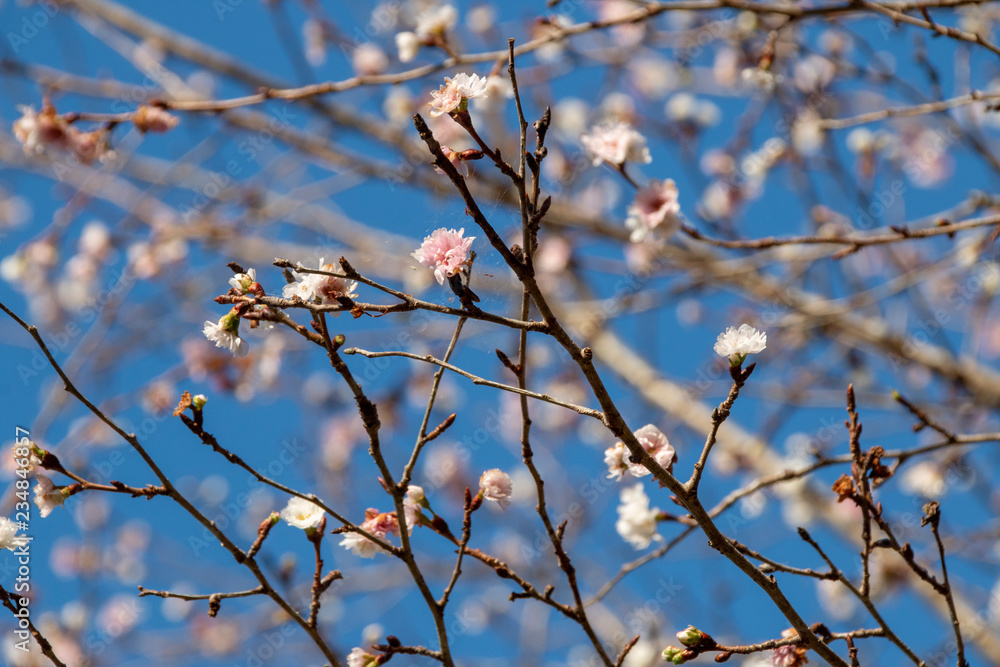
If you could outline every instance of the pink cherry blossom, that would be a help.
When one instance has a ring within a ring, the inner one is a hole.
[[[509,475],[498,469],[492,469],[485,472],[481,475],[479,485],[484,499],[498,503],[502,509],[507,509],[510,505],[510,500],[512,493],[512,483]]]
[[[644,137],[627,123],[618,122],[611,124],[606,124],[595,126],[590,133],[581,136],[581,140],[587,153],[592,157],[594,166],[598,166],[602,161],[617,166],[621,166],[627,161],[647,163],[651,162],[651,157]]]
[[[656,426],[648,424],[634,432],[635,437],[647,452],[663,467],[670,473],[676,458],[676,452],[665,435]],[[641,464],[630,462],[631,453],[623,442],[618,442],[612,447],[608,448],[605,452],[605,462],[609,470],[607,477],[611,479],[619,479],[626,474],[636,477],[640,477],[651,473]]]
[[[475,74],[469,75],[465,73],[460,73],[451,78],[445,77],[445,84],[440,87],[438,91],[432,91],[431,116],[438,116],[458,110],[464,110],[467,99],[484,98],[488,95],[488,83],[487,78],[482,78]]]
[[[425,238],[420,248],[411,255],[423,266],[434,270],[434,276],[439,284],[443,285],[448,277],[456,275],[467,262],[468,252],[475,237],[463,238],[464,228],[459,230],[440,228]]]
[[[665,181],[653,180],[637,192],[633,205],[629,208],[626,226],[631,230],[630,241],[640,242],[652,235],[662,239],[670,238],[679,228],[681,223],[677,186],[671,178]]]

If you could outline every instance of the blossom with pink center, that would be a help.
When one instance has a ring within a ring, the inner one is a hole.
[[[394,512],[379,513],[377,510],[369,509],[366,513],[369,517],[362,526],[367,531],[371,534],[378,537],[384,537],[390,534],[399,535],[399,526],[397,518]]]
[[[497,503],[503,509],[507,509],[510,505],[510,500],[512,493],[512,483],[509,475],[498,469],[492,469],[483,473],[480,478],[479,485],[483,498]]]
[[[484,98],[488,95],[488,79],[475,74],[469,75],[465,73],[460,73],[451,78],[446,77],[444,85],[440,86],[439,90],[430,92],[434,100],[430,103],[431,107],[430,116],[438,116],[455,111],[464,111],[467,106],[467,99]]]
[[[463,238],[464,228],[459,230],[440,228],[424,239],[419,249],[411,254],[421,265],[434,270],[434,275],[438,283],[443,285],[448,278],[457,274],[466,263],[469,250],[475,237]]]
[[[90,165],[96,160],[104,161],[113,153],[110,149],[108,143],[108,130],[102,129],[86,132],[80,132],[71,127],[68,132],[69,148],[83,164]]]
[[[469,170],[467,164],[462,158],[462,153],[454,150],[446,145],[441,145],[441,149],[446,158],[450,161],[457,171],[464,177],[469,177]],[[440,174],[446,174],[443,170],[436,166],[435,167],[435,171]]]
[[[395,513],[380,513],[377,509],[369,508],[366,512],[366,519],[359,527],[371,535],[384,539],[388,534],[399,535],[399,525]],[[377,544],[361,534],[349,531],[339,543],[356,555],[365,558],[373,558],[380,548]]]
[[[627,161],[647,163],[651,162],[651,157],[644,137],[627,123],[618,122],[611,124],[604,124],[593,127],[589,134],[582,135],[581,140],[587,153],[592,157],[594,166],[598,166],[602,161],[617,166],[621,166]]]
[[[34,501],[38,505],[42,518],[46,517],[57,507],[62,505],[67,496],[64,492],[65,487],[57,486],[45,475],[37,473],[35,478],[38,482],[34,489],[35,496]]]
[[[665,181],[653,180],[636,193],[633,205],[629,207],[626,227],[631,230],[630,241],[639,243],[652,234],[661,239],[669,238],[679,229],[681,222],[677,186],[671,178]]]
[[[284,298],[292,298],[297,295],[303,300],[311,303],[330,304],[339,303],[339,298],[356,298],[357,282],[348,280],[340,277],[313,273],[300,273],[292,271],[297,281],[284,286],[282,293]],[[325,258],[319,258],[319,270],[331,272],[336,270],[335,265],[324,263]]]
[[[668,439],[655,425],[649,424],[634,432],[635,437],[643,447],[654,459],[662,467],[671,473],[673,465],[676,461],[676,451],[670,444]],[[618,442],[612,447],[608,448],[605,452],[605,463],[608,467],[609,471],[607,478],[614,479],[621,479],[626,473],[635,477],[641,477],[650,473],[645,467],[638,463],[633,463],[630,459],[631,453],[623,442]]]

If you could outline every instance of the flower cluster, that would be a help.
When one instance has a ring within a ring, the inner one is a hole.
[[[390,534],[399,536],[400,532],[398,518],[395,512],[381,512],[374,508],[370,508],[365,512],[366,519],[359,527],[374,537],[385,538]],[[410,485],[403,501],[404,515],[408,534],[412,533],[413,529],[419,521],[422,508],[426,506],[426,497],[422,487],[415,485]],[[374,558],[380,546],[364,535],[356,532],[349,532],[343,538],[339,544],[356,555],[365,558]]]
[[[647,548],[653,540],[663,539],[657,533],[657,520],[659,513],[659,509],[655,507],[650,508],[650,501],[640,483],[622,490],[620,497],[621,503],[617,509],[619,517],[616,523],[616,530],[620,536],[637,550]]]
[[[655,426],[650,423],[634,432],[635,437],[647,452],[663,467],[670,472],[674,463],[677,459],[675,449],[671,446],[667,437]],[[634,463],[630,460],[631,454],[623,442],[618,441],[613,447],[606,449],[604,461],[609,471],[607,478],[612,479],[620,479],[626,473],[635,477],[640,477],[651,473],[645,467],[638,463]]]
[[[665,181],[653,180],[637,192],[633,203],[628,210],[626,225],[631,231],[630,240],[634,243],[640,242],[651,236],[665,240],[671,236],[680,228],[681,222],[677,186],[671,178]]]
[[[309,303],[329,304],[339,303],[340,299],[345,298],[352,299],[357,297],[357,282],[330,275],[311,273],[300,273],[293,271],[296,281],[284,286],[282,293],[283,297],[291,299],[296,296]],[[330,272],[336,271],[335,265],[325,263],[325,258],[319,258],[319,270]]]
[[[447,278],[454,276],[466,265],[469,250],[475,237],[463,238],[464,228],[458,230],[439,228],[424,239],[420,247],[411,255],[422,265],[427,268],[433,269],[435,278],[439,284],[443,285]]]
[[[611,124],[606,124],[595,126],[590,133],[581,136],[581,141],[587,153],[591,156],[594,166],[599,166],[603,161],[620,168],[626,161],[646,163],[651,162],[651,157],[644,137],[627,123],[619,122]]]
[[[88,132],[81,131],[69,124],[63,116],[59,115],[51,104],[46,101],[41,111],[36,113],[32,107],[19,107],[23,115],[13,125],[13,133],[27,155],[39,155],[47,153],[50,149],[73,154],[81,163],[89,165],[98,159],[105,160],[113,154],[107,143],[108,130],[100,129]]]
[[[485,98],[488,94],[488,79],[475,74],[460,73],[451,78],[445,77],[445,84],[440,86],[439,90],[430,92],[432,97],[430,115],[435,117],[445,114],[450,114],[456,111],[466,111],[468,99]]]
[[[728,327],[724,333],[720,334],[714,347],[715,352],[721,356],[728,357],[731,366],[736,367],[741,365],[747,355],[763,351],[766,347],[766,333],[759,331],[748,324],[743,323],[738,329],[734,327]]]

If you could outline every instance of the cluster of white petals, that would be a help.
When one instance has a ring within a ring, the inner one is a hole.
[[[0,517],[0,549],[8,549],[12,551],[24,545],[27,541],[27,537],[17,535],[19,528],[18,524],[14,521],[6,517]]]
[[[413,529],[419,520],[420,513],[426,500],[424,491],[422,487],[411,484],[408,488],[406,495],[403,500],[404,514],[408,534],[412,534]]]
[[[657,533],[657,517],[660,509],[650,506],[650,501],[643,489],[641,483],[621,490],[620,498],[621,502],[617,510],[619,518],[616,523],[616,530],[622,538],[638,550],[648,547],[652,541],[662,539]]]
[[[739,328],[729,326],[724,333],[720,334],[714,347],[715,352],[721,356],[728,357],[732,366],[741,365],[747,355],[762,352],[766,347],[766,333],[759,331],[748,324],[743,323]]]
[[[300,497],[291,497],[286,506],[280,513],[280,517],[290,525],[304,530],[317,528],[324,515],[324,510],[312,502]]]
[[[37,484],[34,489],[34,501],[39,508],[42,518],[46,517],[57,507],[63,504],[66,497],[63,493],[63,487],[57,486],[46,476],[37,472],[36,477]]]
[[[246,356],[249,350],[249,345],[239,335],[239,316],[231,312],[222,317],[217,323],[206,321],[203,327],[203,333],[209,341],[215,342],[216,347],[229,349],[234,356]]]

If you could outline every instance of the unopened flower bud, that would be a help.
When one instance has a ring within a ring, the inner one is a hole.
[[[672,646],[667,646],[662,652],[662,656],[665,662],[677,665],[683,664],[687,661],[684,656],[687,651],[686,649]]]
[[[685,630],[676,633],[676,637],[683,646],[690,647],[694,646],[700,643],[703,636],[702,632],[690,624]]]

